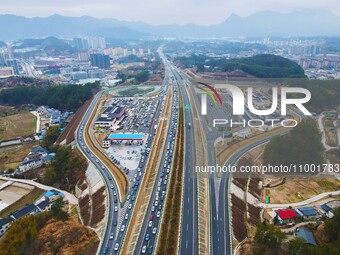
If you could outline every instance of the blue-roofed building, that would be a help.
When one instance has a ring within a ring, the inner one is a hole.
[[[26,205],[16,211],[11,213],[10,216],[13,220],[17,220],[21,218],[29,215],[33,215],[39,212],[39,209],[33,204],[29,204],[27,205]]]
[[[49,201],[50,202],[52,202],[60,198],[63,198],[64,196],[64,194],[63,193],[53,189],[48,191],[44,194],[45,199]]]
[[[298,211],[305,219],[310,220],[316,220],[321,217],[320,216],[318,212],[315,208],[311,207],[301,207],[297,209]]]
[[[6,217],[8,218],[1,218],[0,221],[0,237],[2,237],[9,228],[13,221],[14,220],[10,217]]]
[[[43,158],[44,162],[48,162],[52,160],[55,156],[57,154],[53,153],[50,153],[48,154]]]
[[[321,210],[322,214],[330,218],[332,218],[334,215],[334,209],[340,207],[340,200],[333,200],[321,205],[320,208],[320,212]]]
[[[307,246],[308,245],[314,246],[317,245],[315,240],[312,234],[312,232],[307,229],[303,228],[301,228],[296,231],[296,236],[300,238],[303,238],[306,242]]]
[[[41,212],[46,211],[50,209],[52,205],[49,201],[45,200],[42,201],[35,206],[41,211]]]
[[[38,153],[47,154],[48,153],[47,150],[42,147],[38,146],[40,147],[36,147],[32,149],[32,153]]]
[[[322,204],[324,205],[321,205],[321,209],[326,213],[330,212],[330,211],[333,209],[326,204]]]

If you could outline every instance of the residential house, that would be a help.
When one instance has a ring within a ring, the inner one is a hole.
[[[52,203],[48,202],[50,201],[44,200],[42,201],[37,204],[36,203],[36,207],[40,210],[38,211],[44,212],[42,211],[47,211],[51,209]]]
[[[297,229],[296,234],[296,236],[304,239],[307,245],[313,246],[317,245],[312,233],[312,232],[305,228],[299,228],[301,229]]]
[[[45,200],[46,200],[50,202],[54,202],[56,200],[60,198],[63,198],[64,196],[64,194],[63,193],[53,189],[48,191],[44,194]]]
[[[300,214],[302,215],[305,220],[316,220],[320,218],[320,216],[318,212],[315,208],[311,207],[301,207],[297,209]]]
[[[280,225],[284,224],[295,223],[295,222],[299,217],[298,213],[295,210],[291,209],[279,209],[281,210],[276,210],[276,215],[278,222]]]
[[[11,213],[10,216],[13,220],[17,220],[21,218],[26,216],[33,215],[39,212],[39,209],[33,204],[28,204],[24,206],[16,211]]]
[[[0,237],[2,237],[8,229],[12,223],[13,219],[9,217],[5,218],[1,218],[0,221]]]

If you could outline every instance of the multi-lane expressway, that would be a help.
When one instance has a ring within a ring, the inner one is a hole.
[[[200,101],[194,90],[187,76],[166,59],[161,50],[160,55],[166,68],[166,77],[163,83],[166,89],[170,80],[173,86],[173,97],[172,114],[164,151],[161,156],[161,162],[143,224],[135,250],[135,254],[154,252],[157,243],[157,239],[163,212],[163,203],[167,189],[165,179],[168,174],[166,170],[171,167],[174,140],[176,136],[177,120],[178,115],[177,111],[179,92],[181,93],[184,106],[191,106],[184,109],[185,137],[185,154],[184,187],[182,199],[182,213],[179,250],[179,254],[198,254],[197,188],[196,177],[194,173],[195,161],[195,140],[192,125],[193,119],[190,107],[200,106]],[[114,246],[117,242],[120,248],[124,239],[124,231],[119,231],[122,224],[120,220],[127,210],[127,203],[122,203],[114,213],[114,205],[115,194],[114,190],[118,191],[113,176],[109,170],[91,151],[85,140],[83,133],[93,111],[102,93],[98,93],[95,97],[83,118],[77,131],[77,145],[87,159],[93,163],[102,175],[108,192],[108,208],[106,229],[102,243],[101,248],[108,248],[107,254],[115,254]],[[229,174],[225,173],[221,176],[211,176],[209,183],[210,191],[210,208],[211,248],[210,253],[215,255],[231,253],[230,225],[228,212],[228,190]],[[208,165],[216,165],[216,158],[214,146],[214,141],[222,134],[209,126],[209,120],[199,116],[206,139]],[[233,154],[225,164],[232,165],[249,150],[271,140],[274,136],[270,136],[246,146]],[[192,91],[194,102],[190,102],[187,89]],[[212,109],[212,118],[222,113]],[[159,108],[155,115],[155,119],[159,118],[162,109]],[[114,233],[114,240],[110,239],[110,233]],[[128,227],[128,219],[124,224]],[[153,137],[156,130],[152,129]],[[117,226],[112,223],[119,221]],[[181,88],[177,92],[177,85]],[[109,188],[114,184],[114,189]]]
[[[116,184],[111,173],[107,168],[95,155],[90,149],[85,139],[84,131],[86,133],[86,126],[103,92],[98,92],[100,93],[96,94],[91,104],[83,117],[79,126],[77,130],[76,139],[77,145],[80,150],[83,154],[100,172],[102,176],[104,182],[107,188],[108,202],[107,213],[106,226],[106,230],[104,236],[102,240],[102,247],[107,247],[109,248],[108,252],[112,255],[114,249],[113,245],[109,247],[109,242],[111,242],[110,238],[110,234],[116,232],[112,222],[117,221],[121,209],[118,205],[118,212],[114,212],[114,189],[110,189],[111,185],[114,185],[116,191],[118,191]]]
[[[92,123],[89,123],[91,116],[95,110],[103,91],[97,93],[83,117],[79,126],[76,132],[76,141],[78,147],[83,154],[98,170],[101,174],[107,190],[108,202],[105,232],[100,245],[100,251],[105,251],[106,254],[118,254],[121,247],[133,209],[134,201],[128,200],[120,202],[118,198],[120,194],[113,176],[110,170],[101,161],[91,149],[91,148],[86,141],[84,132],[88,131],[87,130],[86,126],[90,124],[89,131]],[[158,107],[154,115],[154,125],[157,125],[162,111],[162,107]],[[150,129],[148,144],[152,144],[155,134],[155,128]],[[167,75],[162,84],[163,92],[167,90],[168,83],[168,79]],[[127,212],[130,215],[126,221],[125,216]],[[94,140],[93,135],[90,131],[90,137]],[[125,230],[121,232],[123,224]],[[133,205],[129,208],[129,204]],[[142,172],[145,170],[142,167]]]

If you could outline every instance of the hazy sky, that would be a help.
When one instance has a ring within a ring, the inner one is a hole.
[[[272,10],[282,12],[296,11],[306,9],[326,9],[331,10],[340,16],[340,7],[339,0],[236,0],[0,0],[0,14],[15,14],[29,17],[36,16],[48,16],[56,13],[68,16],[77,16],[88,15],[100,18],[115,18],[120,20],[139,21],[155,24],[163,24],[176,23],[180,24],[193,23],[205,25],[218,23],[225,20],[231,13],[235,13],[241,16],[246,16],[255,12],[265,10]]]

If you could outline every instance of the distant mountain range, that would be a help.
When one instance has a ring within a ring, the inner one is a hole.
[[[0,15],[0,24],[4,24],[1,29],[0,40],[8,40],[49,36],[69,36],[73,37],[86,35],[91,36],[102,36],[107,38],[126,39],[137,39],[144,36],[189,37],[242,37],[285,36],[340,36],[340,17],[329,11],[325,10],[306,10],[304,11],[294,12],[285,14],[269,11],[265,11],[256,13],[247,17],[243,17],[233,14],[223,22],[219,24],[208,26],[202,26],[193,24],[181,25],[152,25],[141,22],[120,21],[115,19],[99,19],[88,16],[76,17],[70,17],[58,15],[54,15],[42,18],[41,17],[29,18],[8,14]]]

